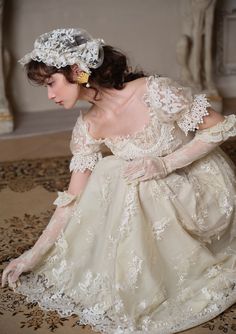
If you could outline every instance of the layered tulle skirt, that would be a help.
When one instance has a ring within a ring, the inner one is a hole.
[[[185,168],[171,174],[164,179],[127,184],[123,178],[124,161],[114,156],[105,157],[96,166],[80,199],[75,202],[67,227],[50,251],[46,254],[34,271],[21,277],[21,285],[17,287],[16,291],[27,295],[29,301],[37,301],[44,309],[57,310],[62,316],[74,314],[79,315],[81,324],[90,324],[96,331],[107,333],[173,333],[197,325],[214,317],[236,302],[236,221],[235,208],[236,192],[234,172],[221,150],[217,149],[206,157]]]

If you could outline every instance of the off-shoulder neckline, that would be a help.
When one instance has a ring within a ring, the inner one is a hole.
[[[145,83],[146,87],[145,92],[143,95],[142,99],[148,109],[149,115],[149,119],[147,123],[141,128],[143,129],[138,130],[131,134],[125,135],[120,135],[103,138],[94,138],[89,131],[89,124],[84,119],[82,113],[79,116],[84,127],[86,134],[86,135],[89,139],[95,143],[101,144],[103,143],[110,142],[123,141],[127,140],[131,138],[135,138],[145,132],[148,127],[150,127],[151,121],[151,116],[152,116],[150,103],[149,94],[149,88],[153,80],[161,77],[157,75],[150,75],[152,76],[145,77]]]

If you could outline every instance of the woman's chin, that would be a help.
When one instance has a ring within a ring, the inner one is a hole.
[[[73,108],[73,105],[63,104],[63,108],[67,110],[69,110]]]
[[[77,102],[73,103],[68,103],[64,102],[62,106],[63,106],[63,108],[68,110],[73,109],[76,103]]]

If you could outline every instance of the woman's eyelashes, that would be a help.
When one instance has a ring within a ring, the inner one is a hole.
[[[49,86],[50,87],[54,84],[54,80],[50,79],[47,79],[46,81],[45,79],[44,86],[47,87]]]

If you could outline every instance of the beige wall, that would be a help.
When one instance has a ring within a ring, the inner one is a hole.
[[[44,111],[50,109],[55,109],[55,105],[47,100],[45,88],[32,87],[25,78],[21,67],[16,61],[26,53],[31,50],[36,37],[42,33],[60,27],[82,27],[86,29],[95,37],[101,37],[108,43],[125,50],[133,64],[141,66],[147,71],[159,73],[177,78],[179,71],[175,55],[176,44],[181,32],[181,19],[179,13],[179,0],[78,0],[6,0],[4,30],[4,42],[11,54],[13,60],[8,85],[8,91],[15,110],[19,112],[27,112]]]

